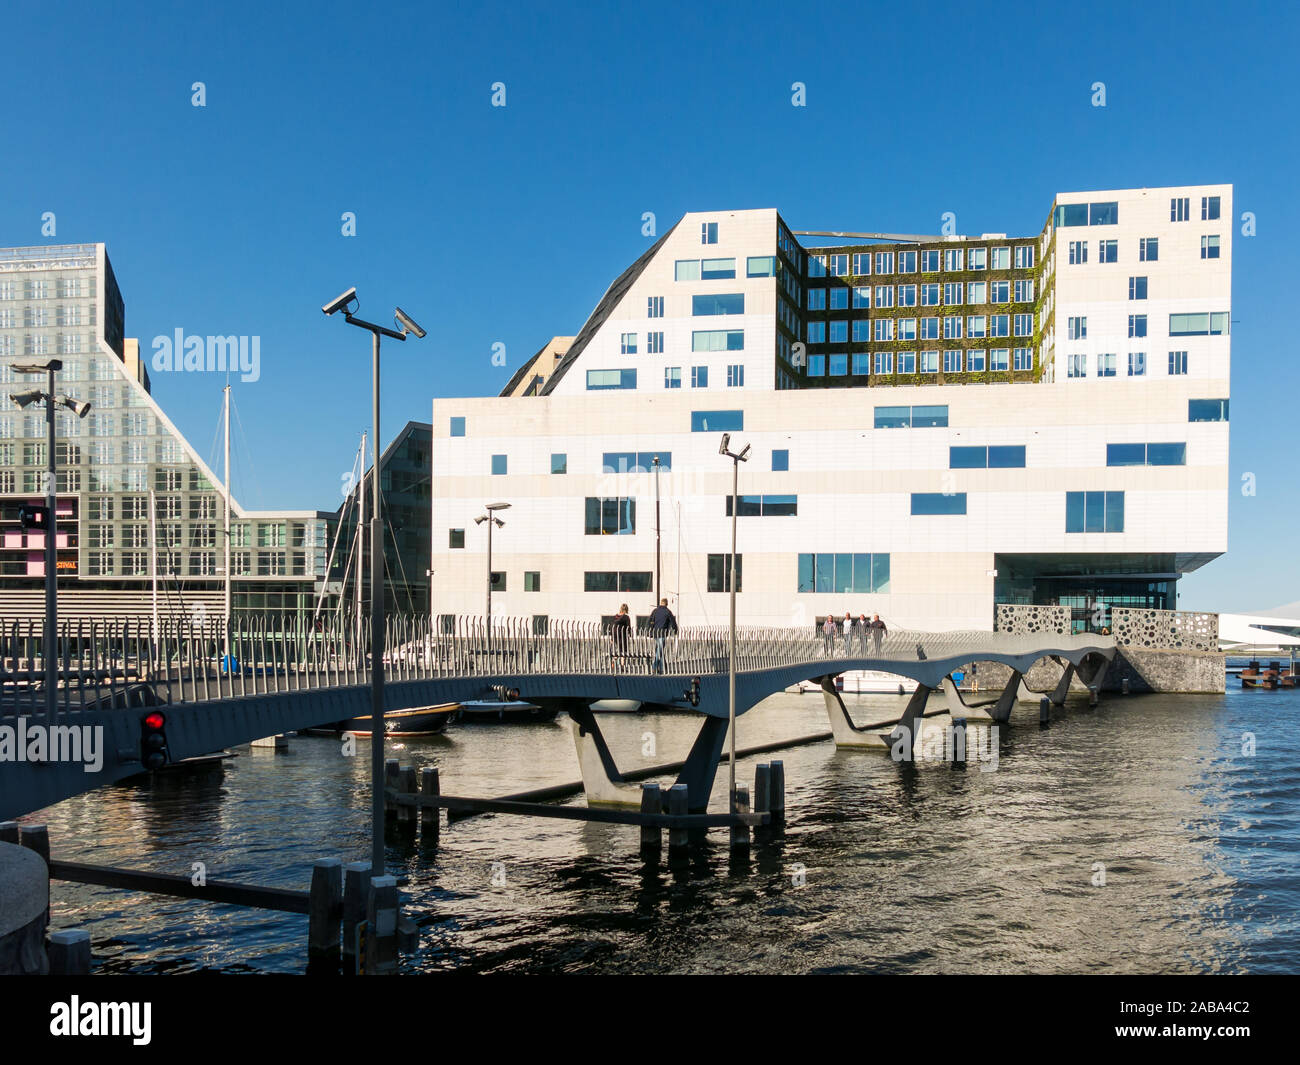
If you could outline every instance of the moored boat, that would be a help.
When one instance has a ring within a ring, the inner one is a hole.
[[[552,721],[558,712],[557,708],[540,706],[534,703],[517,700],[471,700],[460,702],[456,720],[465,723],[514,722],[535,721]]]
[[[386,735],[398,735],[406,737],[426,736],[441,733],[454,719],[462,704],[454,702],[422,707],[388,711],[383,715]],[[303,730],[310,734],[348,734],[364,738],[372,735],[372,719],[367,715],[326,726]]]

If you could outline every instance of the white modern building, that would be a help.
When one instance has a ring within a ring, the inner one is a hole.
[[[1105,625],[1108,606],[1175,607],[1177,578],[1220,555],[1227,547],[1228,425],[1232,188],[1215,185],[1058,194],[1041,233],[1027,237],[840,234],[832,247],[790,230],[775,210],[690,213],[614,281],[577,335],[548,343],[496,397],[436,400],[433,405],[432,602],[438,614],[482,613],[488,580],[486,504],[509,502],[493,538],[493,613],[537,618],[609,616],[625,601],[639,618],[649,613],[659,586],[683,622],[726,622],[732,463],[718,452],[722,432],[750,452],[740,469],[738,614],[742,624],[810,623],[827,614],[878,613],[895,628],[990,628],[997,602],[1069,604],[1079,627]]]

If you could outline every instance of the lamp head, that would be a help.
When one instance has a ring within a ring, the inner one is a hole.
[[[728,450],[730,439],[730,435],[727,431],[722,434],[721,442],[719,450],[719,454],[726,455]]]
[[[11,394],[10,399],[19,406],[24,408],[38,402],[44,397],[44,393],[39,390],[29,390],[23,392]]]

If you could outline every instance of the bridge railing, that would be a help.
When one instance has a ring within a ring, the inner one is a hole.
[[[236,618],[233,622],[198,616],[187,620],[134,618],[106,621],[76,620],[62,623],[55,648],[58,711],[199,701],[270,693],[368,684],[372,678],[368,625],[335,616],[310,625],[294,617]],[[619,642],[595,621],[551,618],[544,634],[527,618],[440,617],[399,616],[387,619],[383,657],[385,676],[395,681],[451,677],[499,678],[533,675],[584,673],[647,674],[656,671],[687,678],[728,672],[729,636],[726,626],[685,626],[659,643],[652,632],[633,633]],[[827,636],[814,629],[738,626],[735,668],[744,671],[867,658],[875,668],[887,669],[890,662],[942,659],[976,660],[987,652],[1017,655],[1111,644],[1106,637],[974,631],[933,632],[890,631],[877,641],[861,629]],[[42,622],[14,622],[0,628],[0,716],[42,713],[46,706]]]

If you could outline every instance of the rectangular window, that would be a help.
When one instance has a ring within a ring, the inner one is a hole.
[[[1035,248],[1031,245],[1022,245],[1014,247],[1014,261],[1016,269],[1028,269],[1033,268],[1035,261]]]
[[[1216,220],[1220,218],[1220,197],[1217,196],[1201,197],[1201,220]]]
[[[1009,281],[1002,280],[990,282],[990,302],[995,303],[1006,303],[1010,302],[1011,294],[1011,287]]]
[[[1128,376],[1145,376],[1146,372],[1146,357],[1144,352],[1128,352]]]
[[[702,280],[734,279],[736,271],[734,258],[719,258],[715,259],[705,259],[700,262],[700,276]]]
[[[852,355],[852,374],[858,376],[867,376],[870,372],[870,365],[871,357],[869,353],[856,353]]]
[[[830,290],[829,308],[832,310],[843,310],[848,309],[849,295],[849,290],[846,288],[836,288]]]
[[[1087,241],[1071,241],[1068,245],[1068,261],[1070,265],[1087,264]]]
[[[651,354],[661,354],[664,350],[664,333],[657,331],[647,333],[647,352]]]
[[[1187,196],[1180,198],[1171,198],[1170,205],[1170,220],[1173,222],[1181,222],[1189,220],[1190,213],[1189,208],[1190,200]]]
[[[984,351],[980,349],[969,349],[966,354],[967,368],[968,372],[983,372],[986,367],[986,356]]]
[[[1147,315],[1128,315],[1128,334],[1129,338],[1139,338],[1147,336]]]
[[[700,280],[700,262],[697,258],[689,260],[679,260],[675,262],[675,281],[693,281]]]
[[[797,516],[797,495],[741,495],[738,502],[737,517],[764,516]],[[732,496],[728,495],[725,499],[725,517],[732,517]]]
[[[934,374],[938,373],[938,364],[939,354],[937,350],[926,350],[918,353],[918,372],[924,374]]]
[[[823,321],[808,322],[807,331],[807,339],[810,344],[820,344],[825,342],[826,336],[826,323]]]
[[[1075,340],[1087,339],[1087,320],[1086,316],[1068,317],[1068,329],[1067,331],[1068,339]]]
[[[847,253],[831,254],[828,258],[828,268],[830,273],[837,277],[847,276],[849,271],[849,257]]]
[[[731,558],[730,554],[708,554],[707,559],[707,591],[712,592],[730,592],[731,588],[730,582]],[[735,559],[736,591],[738,595],[743,591],[743,555],[737,552]]]
[[[744,431],[744,415],[742,410],[712,410],[710,411],[693,411],[691,415],[691,432]]]
[[[1143,276],[1134,276],[1129,278],[1129,300],[1143,300],[1147,299],[1148,281],[1147,277]]]
[[[608,370],[587,370],[587,390],[636,389],[637,371],[633,369],[612,369]]]
[[[944,304],[950,306],[958,306],[964,304],[964,286],[962,282],[944,283]]]
[[[1216,422],[1229,420],[1229,399],[1189,399],[1188,421],[1193,422]]]
[[[815,288],[807,290],[807,309],[817,311],[825,310],[826,306],[826,289]]]
[[[789,470],[789,449],[774,449],[772,452],[771,469],[778,472]]]
[[[856,276],[866,276],[870,274],[871,270],[871,253],[855,253],[853,256],[853,274]]]
[[[551,474],[567,474],[567,453],[552,453],[551,458]]]
[[[918,405],[912,407],[912,427],[918,428],[929,427],[947,427],[949,423],[949,409],[947,405]]]
[[[1010,316],[1005,314],[989,315],[989,335],[992,337],[1006,337],[1010,335]]]
[[[987,282],[980,281],[967,283],[967,296],[966,303],[975,305],[987,303]]]
[[[846,376],[848,372],[848,354],[840,353],[828,355],[828,364],[830,376]]]
[[[1107,444],[1107,466],[1157,466],[1186,465],[1186,444],[1180,442],[1147,444],[1141,443]]]
[[[973,315],[967,317],[967,337],[973,339],[983,338],[986,336],[987,320],[985,315]]]
[[[727,387],[743,387],[744,381],[744,366],[741,364],[732,364],[727,366]]]
[[[889,308],[894,306],[894,286],[890,285],[876,286],[875,293],[875,306],[878,308]]]
[[[647,298],[647,317],[652,318],[660,318],[664,316],[664,300],[662,296],[651,296]]]
[[[898,261],[898,273],[912,273],[916,272],[917,264],[917,253],[913,250],[902,250],[897,253]]]
[[[927,283],[919,286],[920,294],[920,304],[923,306],[939,306],[941,303],[941,286],[937,283]]]
[[[892,374],[893,370],[893,353],[888,351],[881,351],[874,353],[874,374],[879,375]]]
[[[666,367],[664,385],[665,389],[677,389],[681,388],[681,367]]]
[[[920,253],[920,268],[922,273],[931,273],[940,271],[941,255],[940,250],[936,249],[930,250],[922,250]]]
[[[692,350],[696,352],[721,351],[736,351],[744,349],[744,330],[709,330],[705,331],[692,331]]]
[[[967,511],[967,493],[911,493],[911,515],[965,515]]]
[[[1168,373],[1171,375],[1187,375],[1187,357],[1188,353],[1185,351],[1170,351],[1168,354]]]
[[[623,333],[621,336],[621,354],[636,354],[637,350],[637,333]]]
[[[1034,298],[1034,282],[1031,280],[1018,280],[1014,282],[1014,298],[1017,303],[1033,302]]]
[[[758,277],[768,277],[775,276],[776,270],[776,256],[752,256],[747,258],[747,277],[753,278]]]
[[[876,275],[893,273],[893,252],[878,252],[875,256],[875,271]]]
[[[883,428],[889,428],[910,427],[912,423],[911,418],[911,406],[877,406],[874,410],[874,427],[878,429]]]
[[[875,340],[878,342],[888,342],[895,340],[895,323],[894,319],[888,318],[878,318],[874,320]]]
[[[1118,261],[1118,241],[1114,239],[1102,240],[1098,242],[1098,261],[1101,263],[1113,263]]]
[[[541,592],[540,571],[525,571],[524,576],[524,592]]]
[[[1013,369],[1017,371],[1031,371],[1033,368],[1034,357],[1032,348],[1021,347],[1023,348],[1015,348],[1013,352]]]
[[[943,319],[943,338],[948,340],[955,339],[962,339],[964,334],[963,325],[963,318],[956,316],[948,316]]]
[[[1207,235],[1201,237],[1201,259],[1216,259],[1220,258],[1220,237],[1217,235]]]
[[[1228,333],[1229,312],[1213,312],[1209,313],[1191,313],[1169,314],[1169,336],[1223,335]]]
[[[797,572],[797,593],[884,593],[889,591],[890,557],[887,553],[876,554],[860,553],[802,553],[798,555]]]
[[[585,501],[585,520],[584,529],[585,535],[633,535],[636,531],[636,501],[634,497],[587,497]]]
[[[1073,354],[1067,356],[1067,376],[1070,378],[1079,378],[1086,377],[1087,373],[1087,356],[1084,354]]]
[[[1009,247],[1001,247],[990,249],[991,263],[991,269],[1001,271],[1011,269],[1011,251]]]
[[[1116,376],[1117,368],[1117,361],[1115,353],[1103,353],[1098,355],[1097,360],[1097,376],[1102,377],[1112,377]]]
[[[1033,330],[1033,318],[1032,314],[1024,313],[1014,315],[1014,335],[1018,337],[1027,337],[1032,336]]]
[[[826,356],[821,354],[816,354],[807,356],[807,376],[812,377],[824,377],[826,366]]]
[[[506,475],[508,467],[508,456],[504,454],[495,454],[491,456],[491,471],[493,475]]]
[[[920,327],[919,338],[925,340],[936,340],[940,338],[940,319],[937,317],[928,317],[920,319]]]
[[[990,349],[990,369],[993,371],[1007,371],[1009,368],[1009,350],[1000,348]]]
[[[449,435],[452,437],[465,437],[465,418],[462,416],[455,416],[450,418],[450,424]]]
[[[872,306],[871,297],[871,286],[855,286],[852,291],[852,305],[854,309],[868,309]]]
[[[913,374],[915,371],[915,357],[916,353],[912,351],[897,352],[897,369],[900,374]]]
[[[1103,532],[1124,532],[1124,492],[1101,492],[1066,492],[1066,533]]]
[[[744,313],[744,293],[735,294],[716,294],[694,295],[692,299],[692,315],[697,316],[720,315],[735,315]]]
[[[1158,261],[1159,257],[1159,240],[1155,237],[1139,238],[1139,261]]]
[[[830,343],[842,344],[848,342],[848,323],[844,320],[834,320],[829,323],[829,331],[828,338]]]
[[[672,461],[672,452],[645,451],[637,452],[603,452],[601,473],[647,473],[653,471],[655,458],[659,458],[660,468],[666,471],[671,469]]]
[[[950,446],[950,469],[995,468],[1024,468],[1026,464],[1026,449],[1024,445],[996,445],[992,446]]]
[[[945,374],[956,373],[961,373],[963,364],[962,353],[961,349],[952,349],[943,351],[943,368]]]
[[[691,377],[691,384],[692,388],[705,388],[708,384],[708,366],[692,366]]]
[[[716,244],[718,241],[718,224],[715,222],[702,222],[701,239],[701,244]]]
[[[852,340],[856,343],[862,343],[869,342],[871,338],[871,321],[865,318],[854,320],[852,324]]]
[[[967,269],[973,271],[981,271],[987,269],[987,248],[972,248],[968,250],[967,261]]]
[[[1089,212],[1088,225],[1114,225],[1118,223],[1118,205],[1116,201],[1110,202],[1095,202],[1088,205]]]
[[[901,341],[914,341],[917,337],[917,320],[914,318],[900,318],[896,320],[897,332],[897,339]]]
[[[808,277],[826,277],[826,255],[810,254],[808,258]]]

